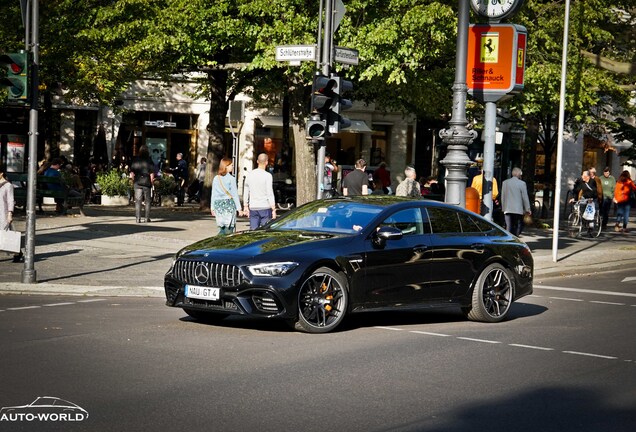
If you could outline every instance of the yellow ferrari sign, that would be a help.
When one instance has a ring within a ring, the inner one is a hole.
[[[499,33],[482,33],[481,36],[480,47],[481,45],[480,56],[480,63],[498,63],[499,53]]]

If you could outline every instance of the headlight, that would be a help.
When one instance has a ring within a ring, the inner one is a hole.
[[[247,266],[247,268],[252,275],[257,276],[283,276],[288,274],[296,268],[299,264],[295,262],[282,262],[278,263],[274,263],[260,264]]]

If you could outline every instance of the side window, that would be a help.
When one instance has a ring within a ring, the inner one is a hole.
[[[462,228],[456,211],[449,209],[443,208],[429,207],[428,210],[431,227],[434,234],[442,234],[449,233],[456,234],[462,232]]]
[[[488,222],[481,219],[477,218],[470,217],[483,233],[487,236],[496,237],[500,236],[504,236],[505,234],[501,229],[494,225]]]
[[[418,208],[411,208],[396,212],[383,221],[379,226],[391,226],[400,229],[404,236],[428,233],[428,226],[425,227],[423,216],[421,210]]]
[[[483,235],[482,231],[472,218],[466,213],[459,211],[457,213],[459,218],[463,233],[477,235]]]

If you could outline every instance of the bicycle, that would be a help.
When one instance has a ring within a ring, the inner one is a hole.
[[[587,233],[590,238],[598,238],[602,230],[600,211],[596,209],[593,220],[587,220],[583,218],[583,212],[587,204],[593,202],[593,199],[581,199],[580,201],[571,203],[573,206],[572,211],[568,217],[568,232],[570,236],[575,238],[580,236],[585,227]]]

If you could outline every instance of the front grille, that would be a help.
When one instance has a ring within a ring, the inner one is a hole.
[[[187,284],[225,288],[232,288],[241,284],[244,280],[244,276],[238,267],[233,265],[198,261],[178,260],[175,264],[173,271],[173,276],[177,279]],[[201,266],[206,268],[202,270]],[[202,277],[203,274],[208,277]]]

